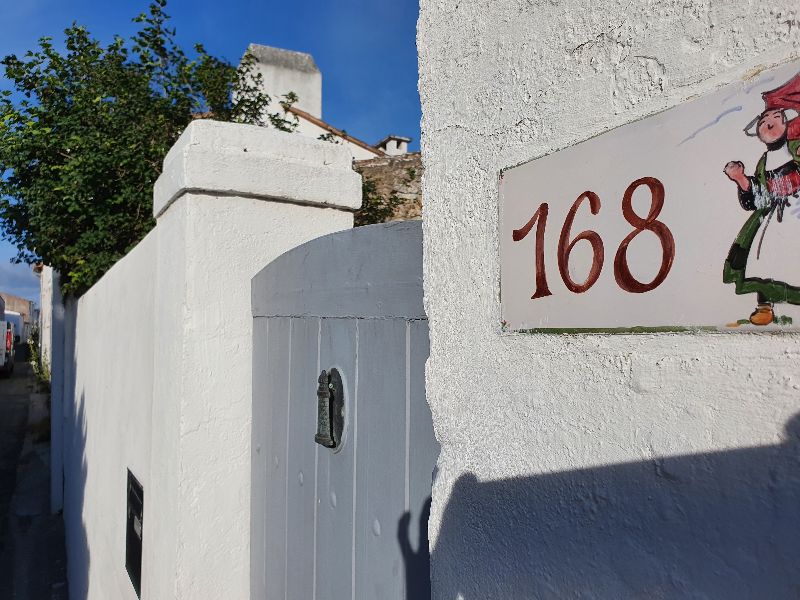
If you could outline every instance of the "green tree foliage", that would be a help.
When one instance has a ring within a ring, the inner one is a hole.
[[[388,221],[394,214],[395,210],[401,201],[396,192],[392,191],[388,197],[382,196],[378,191],[375,181],[371,178],[363,176],[362,181],[362,206],[354,215],[354,226],[360,226],[381,223]]]
[[[128,41],[118,37],[105,46],[76,24],[66,29],[64,51],[57,49],[50,38],[41,38],[38,48],[19,58],[11,54],[0,61],[13,89],[0,92],[0,230],[18,249],[17,262],[42,261],[60,271],[64,295],[79,296],[152,229],[152,186],[160,173],[163,157],[192,119],[202,117],[270,126],[291,132],[297,123],[286,119],[284,111],[269,113],[270,98],[262,91],[260,75],[254,71],[255,58],[246,55],[239,68],[208,54],[202,46],[196,46],[192,58],[178,47],[165,10],[166,0],[157,0],[134,21],[140,24],[138,32]],[[292,94],[283,100],[290,104],[297,99]]]
[[[395,216],[395,212],[402,202],[397,190],[391,190],[387,197],[380,194],[375,180],[362,173],[362,207],[354,214],[354,226],[360,226],[386,222]],[[417,179],[417,174],[415,168],[407,168],[403,183],[407,186]]]

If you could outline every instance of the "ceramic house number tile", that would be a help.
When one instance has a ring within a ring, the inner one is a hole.
[[[725,331],[780,331],[800,328],[800,61],[763,72],[751,80],[732,84],[713,93],[542,158],[503,171],[500,183],[500,244],[502,320],[505,330],[671,330],[707,328]]]

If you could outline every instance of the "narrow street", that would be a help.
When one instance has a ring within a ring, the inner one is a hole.
[[[14,374],[8,379],[0,379],[0,598],[19,600],[65,600],[67,595],[63,523],[61,515],[49,515],[49,447],[47,395],[35,393],[35,384],[29,365],[19,357]]]

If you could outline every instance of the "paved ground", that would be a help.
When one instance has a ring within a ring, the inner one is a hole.
[[[18,362],[14,373],[10,379],[0,379],[0,599],[29,600],[67,600],[63,524],[60,515],[49,515],[49,441],[40,439],[47,428],[40,425],[47,416],[46,396],[34,393],[34,385],[29,366],[23,362]]]

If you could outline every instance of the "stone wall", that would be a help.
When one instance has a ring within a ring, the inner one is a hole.
[[[356,161],[353,167],[366,179],[375,181],[377,193],[384,198],[389,198],[394,192],[400,200],[391,220],[408,220],[421,218],[422,210],[422,194],[421,189],[423,169],[420,153],[409,153],[404,155],[383,157],[366,160]]]

